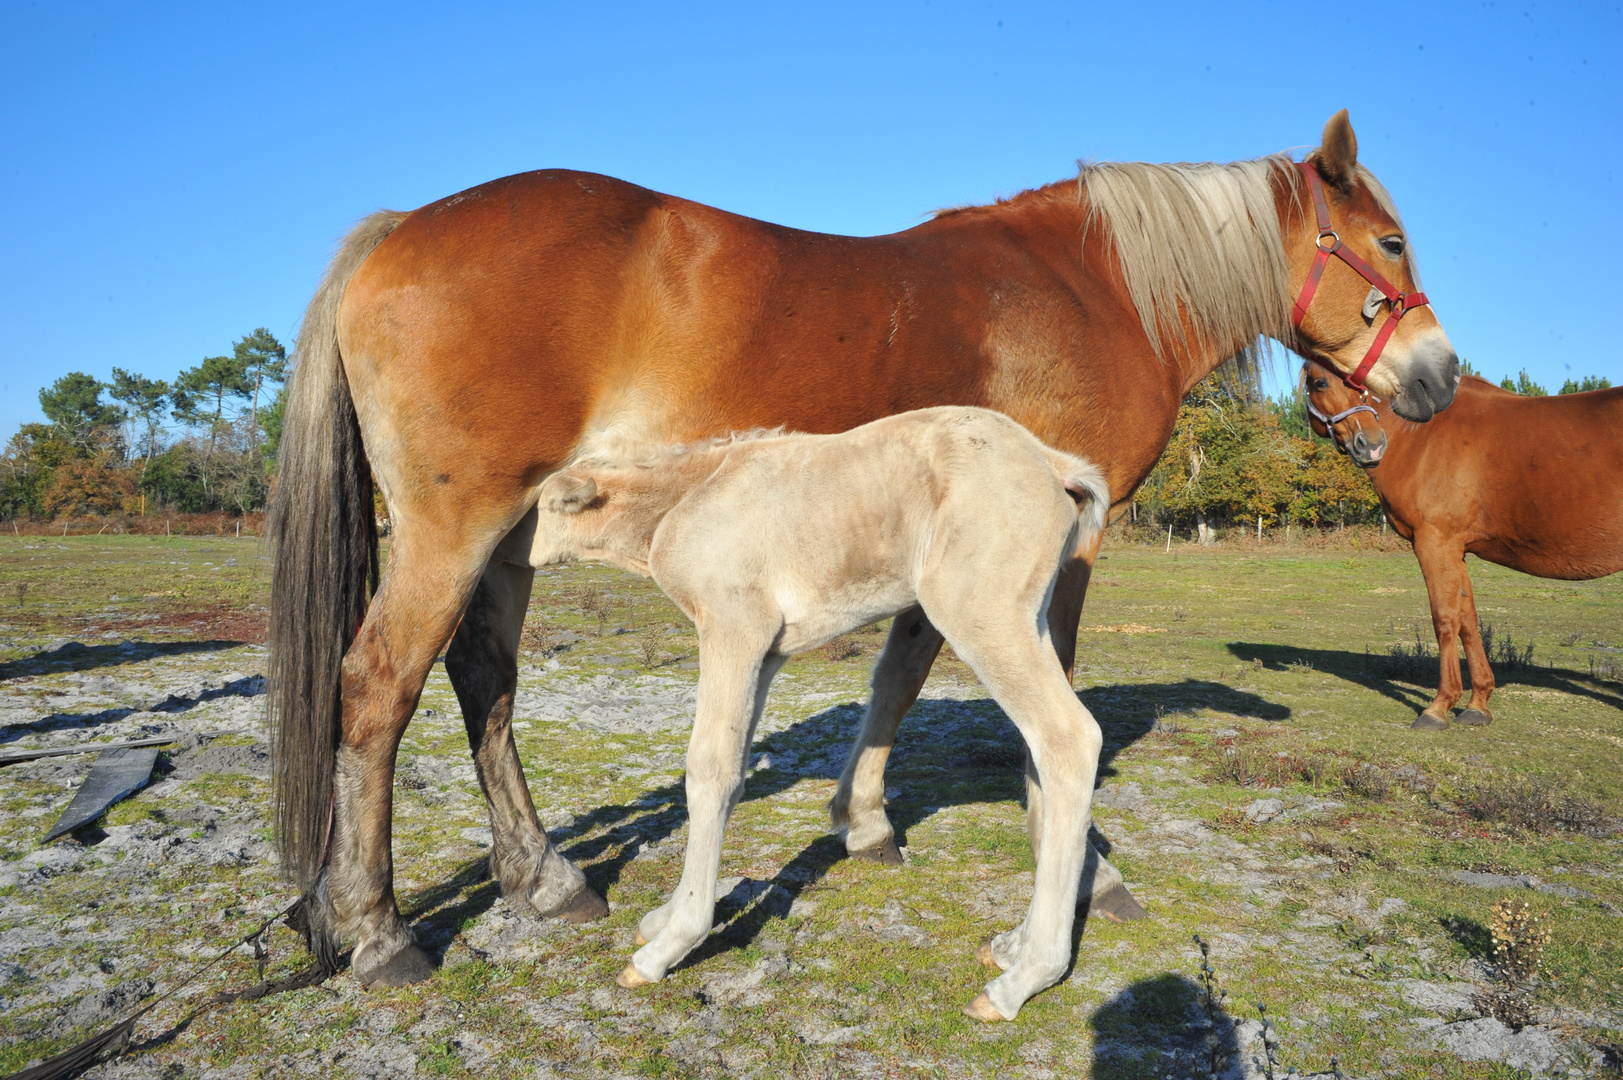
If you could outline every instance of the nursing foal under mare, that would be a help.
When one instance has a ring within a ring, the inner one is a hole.
[[[1119,509],[1148,474],[1169,439],[1184,392],[1265,334],[1360,377],[1416,421],[1449,404],[1458,363],[1446,336],[1414,287],[1401,226],[1381,186],[1358,162],[1353,130],[1341,112],[1302,166],[1283,156],[1219,165],[1107,164],[990,206],[953,210],[897,235],[849,239],[760,223],[597,175],[548,170],[497,180],[408,213],[378,212],[344,239],[301,324],[272,518],[271,681],[278,842],[288,869],[319,899],[311,916],[330,932],[356,941],[351,968],[362,982],[409,983],[431,973],[394,904],[390,798],[396,751],[433,661],[444,651],[493,823],[492,867],[506,892],[544,913],[587,919],[608,910],[576,867],[552,848],[536,818],[510,731],[519,639],[534,572],[528,562],[493,556],[514,529],[534,529],[539,485],[562,465],[621,446],[677,443],[759,426],[832,433],[910,409],[945,404],[985,405],[1011,416],[1047,444],[1098,462]],[[852,853],[894,851],[883,803],[883,761],[944,640],[920,611],[899,618],[878,663],[864,730],[833,804]],[[1068,671],[1094,547],[1061,574],[1049,612],[1052,643]],[[373,480],[387,501],[394,529],[387,573],[374,597]],[[1397,284],[1390,310],[1372,324],[1362,316],[1371,265]]]
[[[1461,724],[1480,725],[1491,722],[1488,700],[1496,684],[1480,635],[1465,553],[1539,577],[1579,580],[1601,577],[1623,569],[1623,388],[1547,397],[1521,397],[1474,376],[1463,376],[1450,409],[1425,426],[1408,423],[1377,397],[1364,400],[1328,369],[1309,361],[1302,371],[1313,427],[1365,469],[1396,532],[1412,542],[1425,580],[1440,657],[1439,693],[1412,726],[1422,729],[1443,730],[1463,689],[1456,641],[1463,641],[1471,679],[1471,699],[1457,718]]]
[[[533,538],[509,538],[511,556],[539,564],[571,558],[599,558],[652,578],[697,626],[700,662],[697,713],[687,756],[688,845],[684,874],[671,899],[641,919],[638,951],[618,979],[628,989],[659,980],[711,932],[724,826],[744,789],[744,767],[771,681],[787,659],[868,623],[917,606],[989,690],[1024,736],[1043,794],[1033,896],[1026,917],[1011,938],[1007,968],[965,1010],[980,1020],[1013,1019],[1026,999],[1060,979],[1068,965],[1102,733],[1073,691],[1048,639],[1047,607],[1060,569],[1101,530],[1111,498],[1100,471],[1080,459],[1046,447],[1007,417],[982,408],[940,407],[891,416],[838,435],[772,435],[640,454],[623,461],[584,461],[552,475],[539,489],[540,512]]]

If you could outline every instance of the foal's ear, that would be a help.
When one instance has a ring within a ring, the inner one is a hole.
[[[1357,160],[1357,140],[1350,122],[1348,110],[1343,109],[1329,119],[1324,129],[1320,148],[1315,160],[1319,172],[1326,181],[1344,192],[1349,191],[1353,185]]]
[[[591,503],[597,496],[597,485],[592,478],[566,472],[552,474],[542,485],[540,491],[540,500],[550,511],[560,513],[578,513]]]

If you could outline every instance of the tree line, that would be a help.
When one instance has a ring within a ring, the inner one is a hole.
[[[284,346],[266,328],[259,328],[233,343],[231,354],[209,357],[166,382],[115,367],[106,383],[84,372],[71,372],[38,393],[46,422],[24,424],[10,439],[0,457],[0,518],[50,520],[65,517],[139,515],[155,511],[188,513],[222,511],[241,515],[264,507],[271,487],[280,435],[288,359]]]
[[[285,348],[267,329],[259,328],[233,343],[231,354],[209,357],[167,383],[114,367],[110,382],[74,371],[38,393],[46,423],[24,424],[0,456],[0,520],[202,512],[247,513],[264,508],[273,486],[289,363]],[[1285,398],[1266,398],[1255,382],[1228,366],[1193,389],[1181,405],[1171,443],[1135,499],[1134,519],[1150,525],[1185,527],[1203,538],[1223,525],[1326,527],[1379,521],[1379,505],[1368,479],[1327,441],[1312,435],[1300,386]],[[1523,371],[1500,384],[1513,392],[1537,396],[1547,393]],[[1567,379],[1561,394],[1608,388],[1608,378]]]

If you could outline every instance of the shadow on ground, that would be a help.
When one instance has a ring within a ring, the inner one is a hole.
[[[44,651],[33,656],[0,663],[0,681],[26,676],[71,671],[79,672],[103,667],[141,662],[161,657],[231,649],[240,647],[248,643],[240,640],[205,640],[162,642],[122,642],[117,644],[85,645],[78,642],[70,642],[56,649]]]
[[[1260,660],[1267,669],[1281,671],[1293,665],[1309,665],[1315,670],[1332,674],[1378,693],[1417,712],[1433,701],[1437,663],[1434,658],[1423,662],[1429,672],[1424,685],[1418,685],[1405,675],[1393,675],[1388,657],[1369,653],[1244,642],[1229,642],[1226,647],[1233,656],[1245,662]],[[1497,686],[1522,685],[1559,691],[1623,710],[1623,695],[1613,685],[1591,677],[1586,673],[1559,668],[1534,666],[1508,670],[1494,669]],[[1470,694],[1470,674],[1461,660],[1464,692]]]
[[[1225,1075],[1238,1059],[1240,1050],[1233,1020],[1219,1008],[1214,1018],[1204,1016],[1196,1001],[1199,988],[1190,978],[1168,973],[1136,981],[1100,1007],[1089,1020],[1094,1032],[1094,1058],[1090,1075],[1098,1080],[1120,1077],[1163,1077],[1181,1080]]]
[[[887,806],[898,844],[906,847],[908,829],[948,806],[1023,799],[1024,744],[1017,730],[993,700],[922,699],[905,717],[887,771],[887,784],[899,791]],[[584,871],[591,886],[615,904],[614,890],[626,865],[644,849],[674,835],[686,821],[685,788],[680,781],[648,791],[629,803],[601,806],[549,836]],[[1080,695],[1101,724],[1105,738],[1099,773],[1101,780],[1116,774],[1110,763],[1117,754],[1149,733],[1164,714],[1206,708],[1270,720],[1288,719],[1291,709],[1221,683],[1186,679],[1175,683],[1110,685],[1091,688]],[[749,774],[743,803],[777,795],[805,778],[837,779],[863,716],[864,705],[854,701],[828,708],[756,742],[749,759],[770,755],[773,765]],[[750,883],[717,906],[725,926],[688,956],[685,965],[752,943],[770,921],[784,918],[796,897],[822,879],[846,854],[842,839],[825,833],[812,839],[768,881]],[[441,953],[459,927],[490,909],[501,892],[489,877],[487,858],[468,863],[450,880],[407,897],[403,906],[425,948]],[[1108,856],[1111,843],[1095,829],[1091,840]]]

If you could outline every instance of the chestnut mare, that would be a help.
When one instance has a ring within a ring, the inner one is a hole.
[[[1488,701],[1495,683],[1480,635],[1465,553],[1535,576],[1575,580],[1603,577],[1623,567],[1623,388],[1549,397],[1522,397],[1474,376],[1462,377],[1450,410],[1426,426],[1410,424],[1378,398],[1363,399],[1327,369],[1309,360],[1302,371],[1312,426],[1367,471],[1393,529],[1412,542],[1425,580],[1440,657],[1439,693],[1412,726],[1422,729],[1443,730],[1463,690],[1456,641],[1463,641],[1472,684],[1469,702],[1457,719],[1464,725],[1491,723]]]
[[[1348,373],[1377,356],[1366,382],[1418,422],[1450,403],[1457,357],[1429,307],[1412,307],[1388,341],[1361,315],[1368,284],[1346,260],[1325,267],[1305,316],[1293,322],[1292,305],[1331,239],[1413,290],[1402,228],[1382,187],[1360,164],[1346,112],[1332,118],[1305,171],[1285,156],[1214,165],[1104,164],[994,205],[949,211],[901,234],[864,238],[812,234],[744,218],[598,175],[546,170],[497,180],[408,213],[378,212],[344,238],[299,330],[273,517],[271,704],[276,762],[275,813],[283,861],[310,896],[315,930],[355,941],[351,970],[364,983],[403,984],[432,971],[398,911],[392,890],[391,791],[396,751],[434,660],[443,649],[493,823],[492,869],[507,894],[577,922],[608,911],[577,868],[554,849],[537,821],[511,733],[518,642],[534,575],[528,560],[497,552],[531,551],[540,483],[577,458],[767,426],[830,434],[903,411],[949,403],[1005,412],[1049,445],[1099,462],[1120,510],[1167,445],[1183,393],[1222,363],[1269,335]],[[899,617],[877,665],[867,718],[833,804],[852,853],[895,853],[883,806],[883,766],[898,724],[920,689],[943,640],[917,608]],[[1063,572],[1050,607],[1051,638],[1067,672],[1096,542]],[[374,480],[388,503],[394,530],[388,570],[375,594]],[[1307,208],[1315,186],[1327,195],[1328,235]]]

